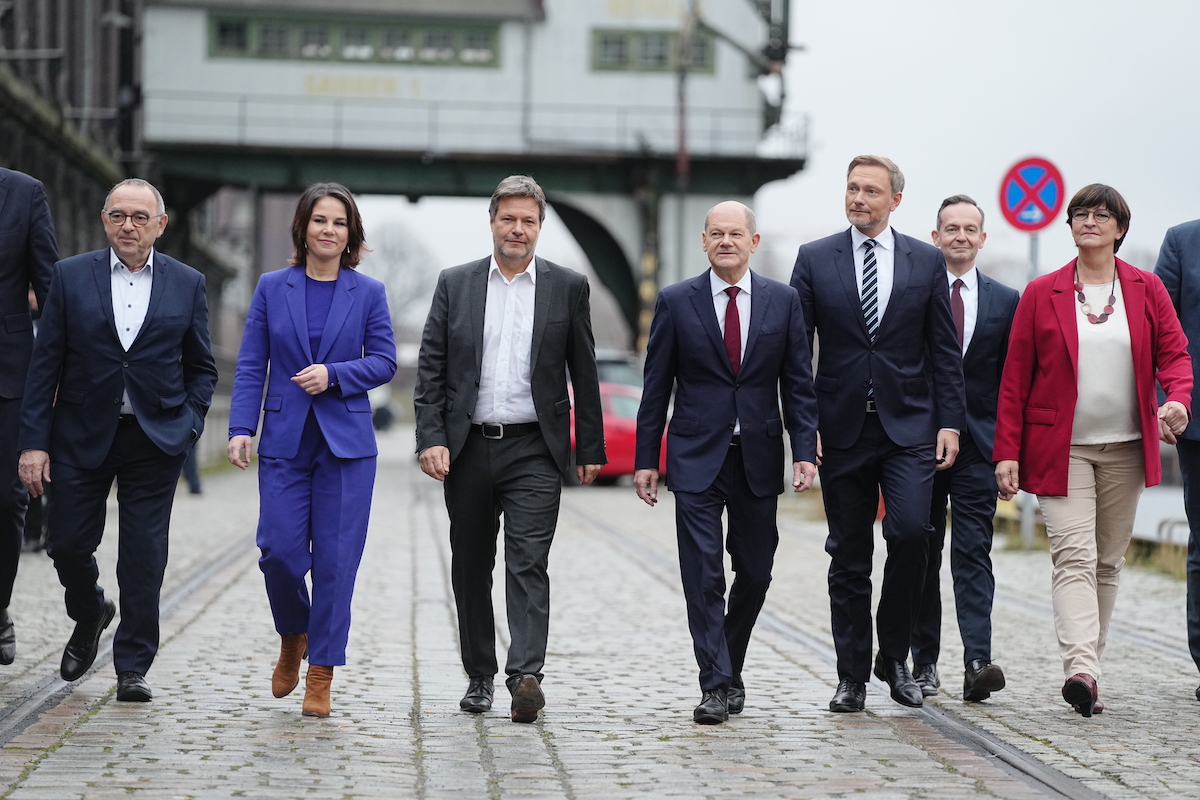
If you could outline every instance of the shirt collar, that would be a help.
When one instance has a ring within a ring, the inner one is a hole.
[[[510,285],[520,278],[523,275],[527,275],[530,282],[536,286],[536,258],[532,260],[524,271],[515,276],[512,281],[507,281],[501,271],[493,253],[491,257],[488,277],[490,281],[494,274],[499,274],[501,280]]]
[[[878,235],[873,237],[877,246],[889,251],[894,251],[894,234],[892,229],[889,225]],[[868,237],[857,228],[852,226],[851,233],[853,246],[856,251],[862,248],[863,243],[872,237]]]
[[[711,292],[714,297],[723,292],[732,285],[722,279],[710,268],[709,272],[710,278],[710,288]],[[751,270],[747,269],[742,278],[735,284],[741,291],[747,295],[751,295]]]
[[[121,262],[114,249],[110,247],[110,271],[114,272],[121,268],[125,268],[123,262]],[[148,255],[146,263],[144,266],[152,276],[155,251],[153,246]]]
[[[965,290],[973,293],[977,291],[978,283],[978,271],[974,265],[968,272],[961,276],[956,276],[947,269],[947,273],[948,284],[952,287],[956,279],[961,278]]]

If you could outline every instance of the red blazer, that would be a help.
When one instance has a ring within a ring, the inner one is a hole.
[[[999,396],[994,461],[1015,460],[1020,463],[1020,488],[1035,494],[1058,496],[1067,495],[1070,441],[1078,392],[1078,306],[1073,286],[1075,259],[1060,270],[1035,279],[1027,286],[1015,313]],[[1117,269],[1129,325],[1147,486],[1159,484],[1161,475],[1155,380],[1162,384],[1169,400],[1179,401],[1191,412],[1192,370],[1185,337],[1166,289],[1157,276],[1116,259]]]

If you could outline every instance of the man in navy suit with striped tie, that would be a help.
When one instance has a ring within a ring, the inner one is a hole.
[[[913,618],[920,600],[932,530],[929,515],[934,471],[951,467],[958,451],[958,435],[965,423],[962,367],[946,284],[946,263],[939,249],[893,230],[888,220],[901,201],[904,177],[893,161],[877,156],[857,156],[849,164],[845,201],[851,229],[800,247],[791,282],[799,294],[809,341],[819,335],[819,357],[814,383],[818,403],[822,492],[829,528],[826,550],[831,558],[828,578],[839,685],[829,707],[834,712],[856,712],[865,708],[865,684],[872,670],[871,581],[874,521],[881,491],[886,509],[883,531],[888,550],[876,619],[879,642],[873,673],[890,685],[892,700],[910,707],[922,706],[922,694],[907,667]]]
[[[679,560],[702,697],[692,716],[699,724],[718,724],[744,709],[746,695],[741,672],[752,630],[767,593],[778,539],[776,516],[778,497],[784,490],[784,426],[791,438],[793,491],[807,491],[816,475],[816,408],[811,379],[811,362],[798,295],[791,287],[750,272],[748,263],[760,240],[751,209],[732,200],[715,206],[706,217],[702,243],[712,269],[659,292],[647,348],[644,392],[638,416],[635,485],[639,497],[650,506],[656,505],[660,447],[673,386],[676,401],[667,436],[667,468],[675,501]],[[735,576],[726,608],[721,516],[728,513],[727,547]]]

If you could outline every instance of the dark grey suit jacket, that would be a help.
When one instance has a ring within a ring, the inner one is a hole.
[[[537,257],[532,267],[537,270],[531,356],[531,389],[540,429],[560,471],[566,476],[571,466],[570,401],[567,389],[567,373],[569,369],[575,405],[576,460],[577,464],[606,464],[602,416],[590,315],[589,287],[585,276]],[[414,398],[417,452],[433,446],[447,446],[452,463],[466,442],[478,396],[482,363],[484,318],[490,257],[444,270],[439,277],[422,339]]]
[[[1195,220],[1170,228],[1166,233],[1154,271],[1162,281],[1178,314],[1184,332],[1188,340],[1188,350],[1192,360],[1194,374],[1200,374],[1200,220]],[[1200,424],[1192,420],[1180,437],[1195,441],[1200,440]]]
[[[963,356],[963,369],[966,391],[966,427],[984,459],[991,460],[994,443],[999,387],[1008,347],[1009,335],[1019,296],[1017,291],[977,271],[978,283],[978,300],[976,324],[969,346]]]

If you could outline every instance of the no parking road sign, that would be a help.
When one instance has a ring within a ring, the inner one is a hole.
[[[1023,231],[1034,232],[1050,224],[1061,209],[1064,201],[1065,186],[1060,172],[1050,161],[1040,158],[1028,158],[1019,162],[1010,169],[1001,182],[1000,205],[1004,217],[1015,227]]]

